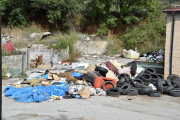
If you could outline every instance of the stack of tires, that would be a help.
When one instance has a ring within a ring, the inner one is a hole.
[[[168,80],[164,80],[164,78],[162,74],[156,73],[156,71],[154,69],[150,68],[146,68],[145,71],[140,72],[136,78],[132,79],[130,78],[129,74],[122,73],[124,74],[119,74],[118,76],[119,82],[118,80],[116,88],[111,88],[106,91],[107,95],[110,96],[131,95],[129,96],[143,95],[147,95],[151,97],[160,97],[162,93],[163,94],[167,94],[171,96],[178,97],[180,97],[180,80],[179,76],[171,74],[167,79]],[[155,90],[150,86],[148,86],[151,82],[157,89]]]

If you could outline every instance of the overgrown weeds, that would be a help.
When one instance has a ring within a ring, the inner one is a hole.
[[[2,67],[2,79],[7,79],[7,76],[6,75],[8,71],[8,69],[4,67]]]
[[[37,41],[34,43],[39,43],[44,44],[52,48],[54,48],[54,50],[59,51],[61,51],[61,49],[66,49],[69,45],[69,60],[72,62],[76,62],[77,60],[77,58],[79,54],[78,50],[74,48],[74,44],[76,43],[78,39],[77,36],[77,32],[73,32],[75,31],[71,32],[68,34],[63,34],[59,32],[58,32],[51,36],[47,38],[42,40],[43,41]]]
[[[42,31],[40,26],[37,26],[33,25],[29,27],[25,27],[21,28],[10,26],[12,27],[2,27],[2,34],[6,34],[9,33],[7,34],[12,35],[12,38],[10,38],[11,42],[15,48],[19,48],[18,49],[27,47],[28,44],[32,43],[29,38],[30,34],[35,33],[41,33]]]
[[[19,55],[23,53],[19,50],[14,49],[16,50],[9,52],[8,52],[3,48],[1,49],[2,53],[2,56],[6,56],[15,55]]]

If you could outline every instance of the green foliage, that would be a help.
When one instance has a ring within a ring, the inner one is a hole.
[[[124,19],[127,24],[134,23],[138,23],[139,21],[139,19],[133,15],[129,15],[129,16],[124,17],[123,21]]]
[[[152,0],[146,1],[148,0],[137,0],[139,1],[133,0],[87,0],[89,1],[81,0],[16,0],[16,2],[15,2],[11,0],[3,0],[1,4],[1,16],[7,20],[9,25],[25,26],[29,24],[30,23],[30,19],[32,19],[39,16],[42,12],[43,11],[48,18],[48,21],[52,24],[53,24],[56,29],[58,29],[59,24],[63,29],[68,30],[69,26],[74,23],[74,19],[77,19],[75,20],[77,24],[77,25],[81,27],[86,25],[89,23],[97,21],[100,23],[100,29],[99,29],[97,34],[103,34],[107,33],[107,29],[109,29],[109,27],[114,27],[119,26],[125,23],[128,24],[134,23],[138,23],[139,19],[135,16],[138,15],[149,16],[149,18],[153,18],[157,15],[154,14],[156,11],[158,1]],[[103,32],[102,30],[105,26],[105,30]]]
[[[8,71],[7,68],[3,67],[2,68],[2,79],[7,79],[7,76],[6,75]]]
[[[2,56],[6,56],[15,55],[19,55],[23,53],[19,50],[15,50],[10,52],[8,52],[4,49],[2,48],[1,50]]]
[[[38,42],[39,43],[44,44],[57,51],[61,51],[61,49],[66,49],[69,45],[69,58],[71,62],[76,62],[77,56],[78,58],[79,52],[74,48],[74,44],[77,42],[77,34],[76,32],[72,32],[68,34],[63,34],[63,35],[59,33],[57,33],[53,36],[50,37]]]
[[[139,51],[143,53],[143,52],[147,52],[147,50],[156,50],[161,48],[163,49],[165,44],[166,26],[166,20],[164,19],[165,15],[165,14],[160,13],[158,18],[157,16],[155,20],[157,22],[152,22],[145,25],[140,26],[137,28],[129,28],[127,29],[125,34],[123,35],[121,39],[123,40],[123,47],[127,49],[135,49],[135,47],[138,48]]]
[[[26,71],[22,71],[20,75],[19,77],[18,75],[18,78],[22,78],[23,79],[28,77],[25,72]]]
[[[7,21],[8,19],[8,24],[11,25],[18,25],[16,26],[21,27],[29,24],[29,17],[27,16],[31,14],[27,11],[31,11],[32,8],[30,6],[30,0],[18,0],[14,1],[10,0],[2,0],[1,5],[1,14]]]
[[[100,23],[100,28],[98,29],[96,34],[99,35],[106,35],[109,30],[108,27],[108,25],[104,23],[102,23],[101,25]]]

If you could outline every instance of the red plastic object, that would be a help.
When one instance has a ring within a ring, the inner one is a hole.
[[[95,79],[94,86],[95,88],[99,88],[103,89],[103,83],[106,81],[112,81],[110,82],[114,83],[115,87],[117,84],[117,83],[116,79],[109,78],[105,77],[98,77]],[[105,90],[109,89],[110,88],[114,88],[112,84],[105,84],[105,87],[104,85]]]
[[[14,51],[14,45],[13,47],[12,43],[6,43],[8,44],[3,44],[3,48],[8,52]]]

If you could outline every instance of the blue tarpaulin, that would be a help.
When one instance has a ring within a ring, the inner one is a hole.
[[[66,94],[65,92],[69,90],[69,88],[67,87],[53,85],[49,86],[44,86],[38,85],[35,87],[34,87],[16,88],[18,89],[14,88],[16,87],[10,86],[4,89],[5,96],[12,98],[14,98],[16,102],[40,102],[50,99],[50,96],[54,95],[57,96],[63,96],[63,98]]]
[[[80,77],[84,75],[80,73],[76,73],[74,72],[70,74],[73,75],[75,77]]]

